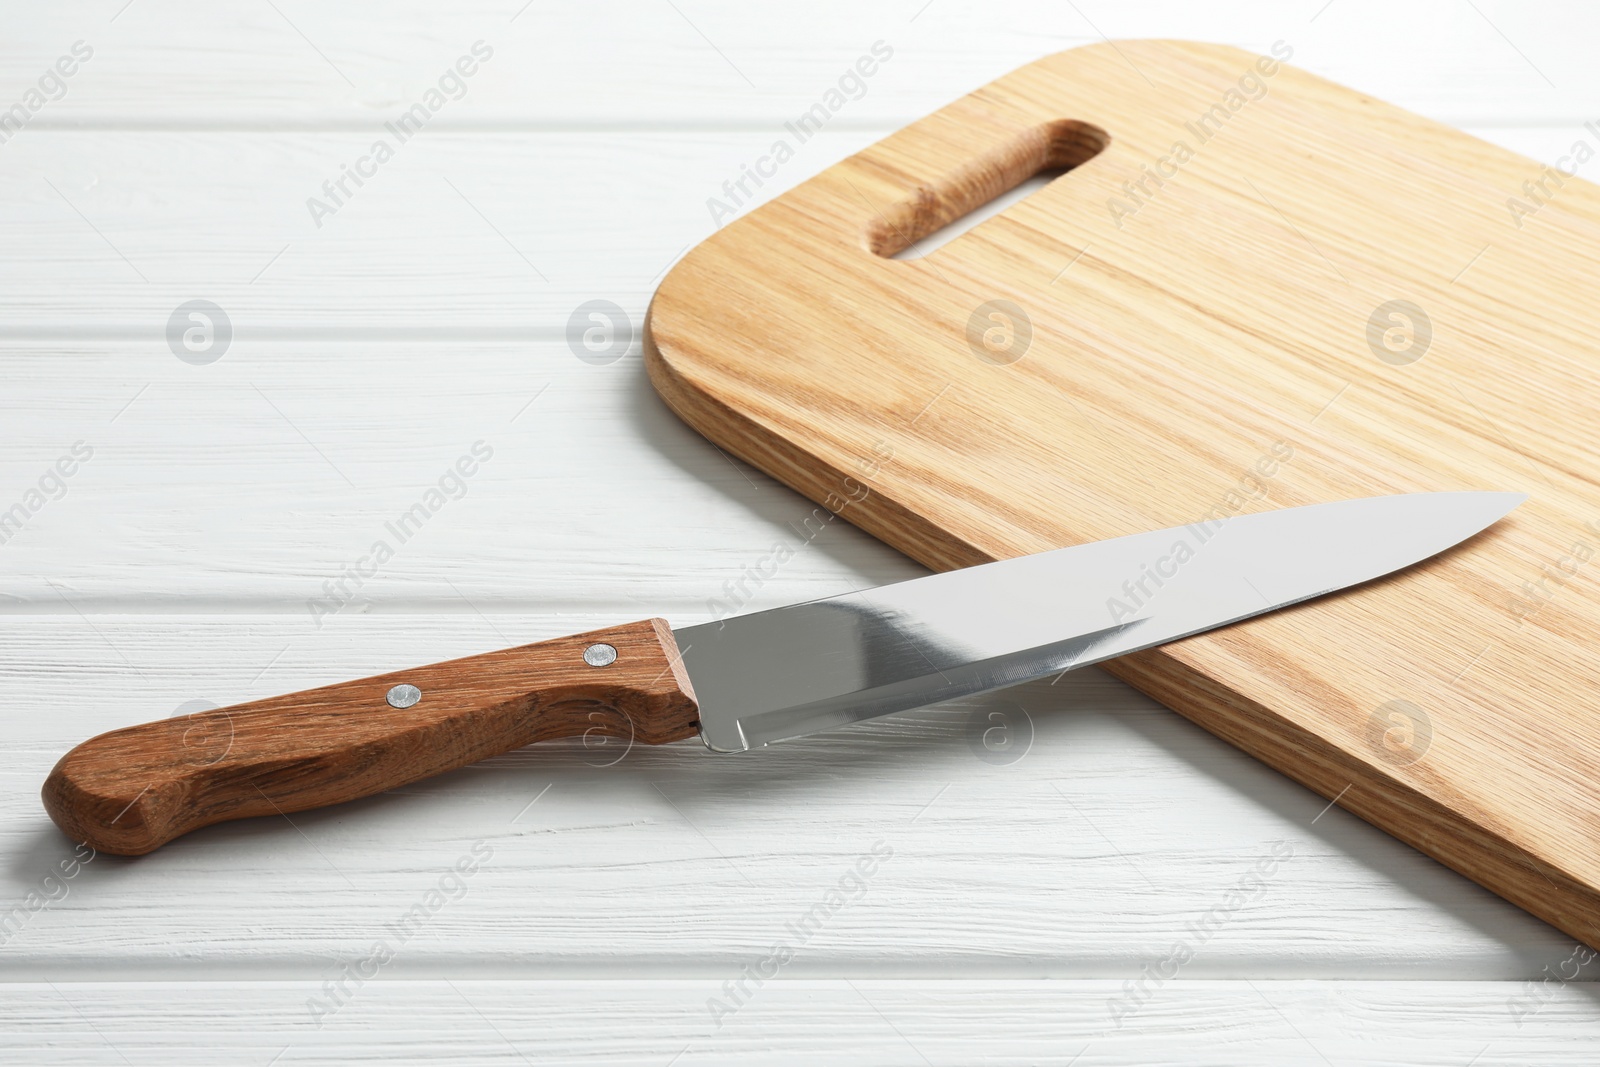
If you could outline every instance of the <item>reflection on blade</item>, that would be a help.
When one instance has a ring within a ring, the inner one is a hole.
[[[783,635],[783,639],[805,645],[833,684],[813,692],[817,699],[736,719],[741,750],[825,730],[893,712],[988,691],[1077,666],[1113,637],[1140,624],[1143,620],[1108,627],[1049,645],[976,660],[963,650],[942,643],[936,633],[917,634],[917,620],[900,613],[877,614],[866,604],[836,600],[821,603]],[[745,627],[722,652],[739,651],[752,659],[777,646],[743,647],[746,641],[760,641],[769,626]],[[748,691],[740,695],[739,682],[718,688],[717,701],[760,707],[762,694]],[[774,678],[763,671],[736,676],[749,686],[768,686]]]
[[[1375,578],[1433,555],[1490,525],[1524,498],[1511,493],[1435,493],[1381,497],[1239,516],[1071,547],[678,630],[678,644],[701,707],[702,737],[716,751],[739,751],[889,713],[979,693],[1151,647]]]

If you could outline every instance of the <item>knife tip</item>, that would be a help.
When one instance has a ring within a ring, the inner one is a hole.
[[[1503,518],[1529,499],[1529,494],[1518,491],[1479,490],[1445,494],[1458,499],[1463,506],[1461,510],[1462,517],[1478,529],[1486,528]]]
[[[1504,509],[1501,514],[1506,514],[1528,500],[1530,495],[1524,492],[1512,491],[1492,491],[1487,494],[1497,499],[1502,504]]]

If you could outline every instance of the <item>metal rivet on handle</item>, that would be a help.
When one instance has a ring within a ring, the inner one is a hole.
[[[588,647],[583,654],[584,661],[589,665],[595,667],[608,666],[617,660],[617,651],[614,646],[604,643],[597,643]]]
[[[422,699],[422,694],[419,688],[409,684],[399,684],[390,689],[386,695],[386,700],[389,705],[397,709],[407,709],[417,704]]]

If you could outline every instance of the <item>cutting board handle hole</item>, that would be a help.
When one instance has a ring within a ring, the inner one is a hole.
[[[1098,155],[1111,141],[1106,131],[1092,124],[1073,120],[1057,120],[1031,128],[980,157],[964,159],[943,174],[919,184],[867,224],[865,239],[869,251],[883,258],[919,259],[1040,189],[1058,177]]]

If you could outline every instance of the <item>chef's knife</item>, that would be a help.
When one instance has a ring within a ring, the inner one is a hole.
[[[598,734],[657,744],[699,736],[715,752],[738,752],[910,708],[969,696],[1166,643],[1383,576],[1437,554],[1492,524],[1526,498],[1518,493],[1456,492],[1384,496],[1231,517],[1069,547],[679,629],[655,619],[114,731],[78,745],[58,762],[42,790],[47,812],[72,839],[110,853],[140,855],[198,827],[237,818],[285,813],[368,796],[544,739]]]

